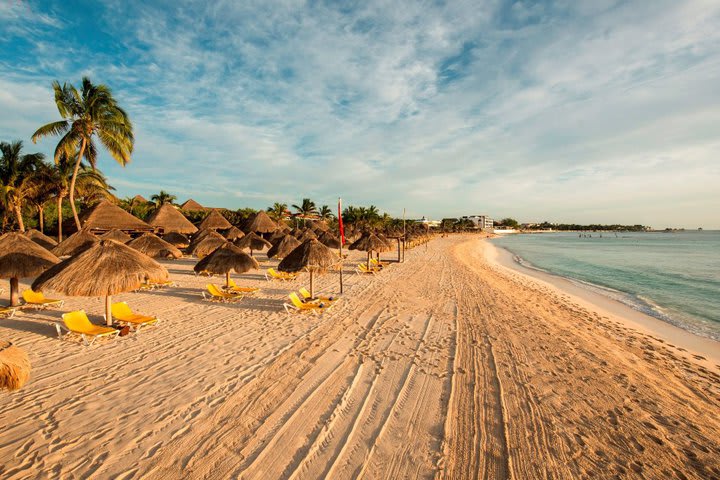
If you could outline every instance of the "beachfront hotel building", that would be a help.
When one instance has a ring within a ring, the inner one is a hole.
[[[484,215],[474,215],[470,216],[465,216],[461,218],[464,220],[468,220],[472,221],[475,227],[483,230],[487,230],[492,231],[493,227],[493,220],[491,217]]]

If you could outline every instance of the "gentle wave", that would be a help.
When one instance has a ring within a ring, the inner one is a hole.
[[[710,318],[705,318],[691,315],[687,312],[674,312],[664,307],[646,295],[624,291],[614,288],[571,276],[566,272],[560,272],[538,266],[513,249],[505,245],[498,245],[496,241],[492,243],[510,252],[514,261],[522,267],[562,278],[580,287],[619,302],[635,310],[698,335],[720,341],[720,329],[718,329],[718,322]],[[703,284],[708,283],[714,286],[714,282],[708,282],[704,279],[682,274],[685,279]]]

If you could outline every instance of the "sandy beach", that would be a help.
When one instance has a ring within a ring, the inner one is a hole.
[[[234,277],[239,284],[263,288],[259,295],[232,306],[201,301],[200,292],[209,279],[191,274],[196,258],[162,262],[179,286],[161,291],[123,294],[113,298],[161,319],[161,324],[134,335],[88,347],[57,339],[52,323],[60,319],[60,310],[24,310],[11,319],[0,319],[0,336],[27,350],[34,368],[31,379],[19,392],[0,394],[0,478],[237,478],[258,479],[373,478],[503,479],[650,478],[720,479],[720,365],[717,342],[695,341],[697,337],[666,334],[639,320],[503,266],[494,247],[470,234],[435,239],[408,252],[404,264],[391,264],[377,276],[351,274],[351,265],[364,258],[364,252],[351,252],[345,267],[345,293],[332,309],[320,316],[286,314],[281,305],[289,292],[307,284],[307,273],[292,282],[267,282],[259,271]],[[68,298],[62,311],[85,309],[95,323],[101,323],[102,298]],[[338,274],[327,274],[316,278],[317,292],[338,294]],[[263,268],[278,265],[259,254]]]

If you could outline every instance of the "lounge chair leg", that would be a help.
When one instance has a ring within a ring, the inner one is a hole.
[[[55,325],[57,333],[58,333],[58,337],[61,341],[62,339],[62,334],[60,325],[56,323]]]

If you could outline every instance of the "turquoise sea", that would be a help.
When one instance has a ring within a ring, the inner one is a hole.
[[[521,264],[568,278],[589,288],[616,299],[634,308],[697,334],[720,340],[720,231],[680,231],[671,233],[657,232],[596,232],[570,233],[516,234],[494,239],[493,243],[510,251]]]

